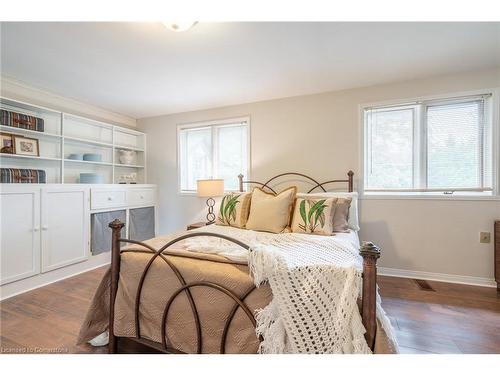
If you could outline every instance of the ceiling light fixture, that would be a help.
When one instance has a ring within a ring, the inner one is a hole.
[[[186,31],[193,27],[193,26],[197,24],[197,21],[175,21],[173,22],[162,22],[163,25],[169,29],[175,32],[181,32]]]

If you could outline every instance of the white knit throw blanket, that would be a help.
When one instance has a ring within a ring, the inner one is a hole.
[[[251,253],[234,244],[214,237],[196,237],[185,240],[188,251],[216,253],[234,260],[247,260],[255,283],[258,286],[267,281],[272,289],[273,298],[270,304],[256,313],[257,322],[256,333],[264,338],[260,346],[260,353],[371,353],[364,338],[365,331],[357,304],[357,299],[360,294],[362,259],[351,242],[341,238],[292,233],[272,234],[213,225],[208,228],[201,228],[197,231],[224,234],[250,245]],[[390,324],[380,306],[378,306],[379,319],[390,339],[393,335]]]

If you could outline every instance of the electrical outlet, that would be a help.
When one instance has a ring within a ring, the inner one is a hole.
[[[490,232],[480,232],[480,243],[490,243],[491,239],[491,235]]]

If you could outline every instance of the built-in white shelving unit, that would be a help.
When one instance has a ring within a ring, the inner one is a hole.
[[[54,134],[46,132],[40,132],[26,129],[22,129],[9,126],[1,125],[0,126],[0,131],[22,135],[31,135],[43,137],[49,137],[60,138],[63,136],[59,134]]]
[[[113,184],[121,182],[124,175],[136,174],[136,184],[146,184],[146,134],[134,130],[43,107],[5,98],[0,98],[0,108],[11,111],[44,119],[44,132],[23,129],[0,124],[0,132],[38,139],[40,157],[0,153],[0,163],[3,168],[19,168],[42,169],[46,171],[47,183],[78,183],[80,173],[97,173],[102,175],[104,184]],[[101,155],[101,161],[74,160],[69,158],[71,154],[86,154],[89,153]],[[120,163],[120,154],[125,151],[135,151],[134,162]]]
[[[113,163],[103,162],[93,161],[83,160],[65,159],[64,158],[64,162],[67,163],[79,163],[91,165],[91,164],[96,165],[100,165],[113,166]]]
[[[0,156],[8,158],[19,159],[33,159],[37,160],[54,161],[59,161],[62,159],[58,158],[50,157],[36,156],[38,157],[33,156],[21,155],[14,154],[10,154],[2,153]]]

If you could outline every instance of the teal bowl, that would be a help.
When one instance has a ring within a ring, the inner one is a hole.
[[[84,154],[83,155],[83,160],[88,161],[98,162],[102,162],[102,155],[98,154],[88,153]]]
[[[73,153],[68,156],[68,159],[73,160],[83,160],[83,154]]]
[[[103,175],[95,173],[80,173],[80,175],[79,182],[83,184],[101,184],[105,181]]]

